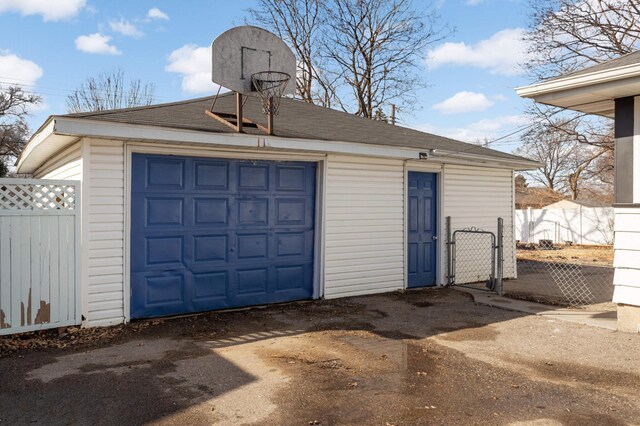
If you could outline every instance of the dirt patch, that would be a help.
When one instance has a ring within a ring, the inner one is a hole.
[[[523,248],[523,246],[519,246],[516,253],[518,260],[547,261],[551,262],[566,263],[583,264],[595,266],[605,266],[612,267],[614,253],[613,246],[601,246],[579,245],[566,246],[562,245],[554,245],[553,249],[541,249],[533,247],[528,249]]]
[[[524,362],[523,364],[536,371],[537,374],[544,378],[592,386],[597,388],[602,387],[606,389],[613,387],[620,387],[636,394],[640,393],[640,374],[613,370],[607,368],[587,367],[574,363],[551,361],[541,361],[537,362]],[[511,359],[514,363],[519,361]]]
[[[54,348],[58,349],[80,347],[106,343],[114,341],[118,339],[130,336],[154,324],[159,324],[161,321],[147,321],[128,325],[122,325],[110,327],[83,329],[76,327],[71,327],[60,329],[52,329],[40,331],[30,332],[0,337],[0,358],[13,353],[34,350],[50,349]]]
[[[482,327],[468,328],[452,331],[438,336],[438,339],[453,341],[491,341],[496,339],[499,333],[494,327],[490,326],[480,326]]]

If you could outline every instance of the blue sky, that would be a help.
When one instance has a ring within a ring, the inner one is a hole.
[[[219,1],[202,1],[46,0],[2,0],[0,4],[0,84],[16,82],[43,96],[44,104],[35,111],[30,123],[35,130],[50,114],[64,113],[66,96],[89,76],[121,67],[128,78],[137,78],[155,83],[158,101],[172,101],[213,94],[215,89],[210,80],[210,63],[208,46],[217,35],[229,28],[243,23],[247,9],[255,3],[251,0]],[[528,103],[516,97],[513,88],[530,82],[515,65],[524,57],[524,46],[520,39],[527,20],[526,0],[438,0],[437,7],[443,21],[457,30],[443,42],[433,46],[424,59],[424,72],[430,86],[418,93],[420,101],[417,110],[403,113],[402,120],[405,125],[467,141],[496,139],[526,124],[522,114]],[[495,144],[494,148],[510,151],[515,147],[516,138],[511,137]]]

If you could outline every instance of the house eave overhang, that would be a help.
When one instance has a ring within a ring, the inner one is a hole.
[[[83,137],[159,143],[210,146],[231,149],[258,149],[276,151],[291,151],[371,156],[411,160],[481,164],[517,170],[531,170],[539,167],[539,163],[524,159],[513,159],[468,153],[459,153],[445,150],[427,151],[415,148],[365,144],[339,141],[317,140],[234,133],[220,133],[188,130],[155,126],[109,122],[68,117],[52,116],[31,138],[17,164],[18,172],[27,174],[35,172],[46,160],[65,146]]]
[[[581,112],[613,118],[615,114],[614,99],[619,98],[640,95],[640,64],[632,64],[615,68],[549,80],[527,86],[516,88],[516,92],[520,97],[532,99],[539,103]]]

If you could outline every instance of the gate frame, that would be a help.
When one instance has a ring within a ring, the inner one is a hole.
[[[487,291],[495,292],[501,296],[503,293],[503,272],[504,254],[503,232],[504,222],[502,217],[497,218],[497,233],[495,233],[474,227],[455,230],[451,232],[451,216],[447,216],[445,223],[446,232],[447,264],[447,286],[468,286],[468,284],[458,284],[455,282],[456,272],[456,234],[461,233],[491,235],[491,268],[487,285]],[[471,288],[478,289],[476,286]]]

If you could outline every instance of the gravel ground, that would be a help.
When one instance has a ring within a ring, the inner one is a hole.
[[[76,330],[74,339],[54,333],[37,333],[20,339],[22,345],[9,344],[16,339],[0,339],[5,354],[0,360],[0,423],[5,424],[247,424],[320,425],[343,424],[392,425],[435,424],[637,424],[640,417],[640,337],[476,305],[468,294],[449,289],[437,289],[277,306],[238,312],[210,314],[103,329],[101,338],[96,331]]]

